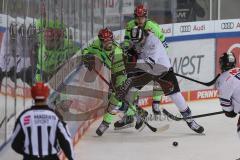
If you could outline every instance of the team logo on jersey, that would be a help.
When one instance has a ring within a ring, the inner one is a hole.
[[[233,29],[234,27],[234,23],[232,22],[223,22],[225,23],[221,23],[221,29],[225,30],[228,29]]]
[[[31,116],[29,115],[28,115],[23,118],[24,124],[25,125],[26,125],[30,124],[30,120]]]
[[[184,26],[180,26],[180,32],[191,32],[191,25],[182,25]]]

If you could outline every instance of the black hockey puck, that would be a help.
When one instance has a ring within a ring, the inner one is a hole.
[[[176,147],[177,145],[178,147],[178,142],[174,141],[172,145]]]

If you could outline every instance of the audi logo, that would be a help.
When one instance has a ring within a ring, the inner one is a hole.
[[[191,25],[183,25],[185,26],[180,26],[180,32],[191,32]]]
[[[226,23],[221,23],[221,29],[225,30],[226,29],[233,29],[234,27],[234,23],[232,22],[224,22]]]

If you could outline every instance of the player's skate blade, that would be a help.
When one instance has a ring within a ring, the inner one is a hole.
[[[128,124],[124,126],[120,127],[114,127],[114,130],[120,130],[134,127],[134,123],[130,123],[132,124]]]

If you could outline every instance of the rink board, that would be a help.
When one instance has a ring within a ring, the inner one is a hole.
[[[181,25],[173,27],[173,24],[168,25],[166,30],[170,44],[169,55],[172,61],[176,60],[176,68],[180,73],[195,79],[206,82],[212,80],[215,76],[217,72],[216,69],[216,65],[218,61],[216,54],[220,53],[226,49],[228,49],[239,40],[238,39],[231,41],[228,37],[235,37],[239,35],[239,30],[231,30],[232,33],[224,32],[220,30],[216,30],[217,24],[213,31],[223,32],[223,34],[213,33],[212,26],[218,22],[213,21],[212,24],[205,22],[194,22],[187,25],[189,25],[196,29],[194,32],[186,33],[180,33],[175,30],[181,30]],[[189,101],[217,98],[217,92],[214,88],[214,86],[210,87],[210,89],[204,86],[198,85],[194,83],[180,79],[178,78],[181,89],[184,91],[183,94],[186,100]],[[94,121],[95,119],[90,120],[82,122],[69,122],[70,129],[73,136],[73,141],[75,145],[84,134],[88,128]],[[81,105],[85,102],[85,108],[94,108],[96,104],[100,105],[101,101],[98,99],[94,100],[79,96],[72,96],[73,101],[77,104]],[[1,90],[1,97],[7,95],[11,101],[10,106],[13,105],[13,99],[11,98],[15,96],[15,90],[13,85],[8,84],[6,90],[3,84]],[[29,88],[24,88],[19,85],[16,92],[18,99],[19,97],[19,102],[25,97],[30,104],[31,101],[30,96],[30,92]],[[81,74],[76,74],[73,79],[69,82],[75,85],[94,86],[90,82],[89,84],[81,82]],[[139,100],[140,106],[147,106],[151,105],[152,97],[145,97]],[[168,97],[163,97],[162,102],[163,104],[172,103]],[[95,83],[96,86],[94,87],[100,87],[96,85],[103,85],[103,82],[98,78]],[[124,32],[119,30],[120,35],[115,33],[115,37],[121,39]],[[1,36],[5,29],[1,27],[0,32],[0,43],[1,41]],[[220,47],[227,42],[228,46],[219,50]],[[2,109],[4,104],[2,103],[0,107]],[[100,116],[96,114],[96,119]],[[63,159],[63,155],[61,155],[61,159]]]

